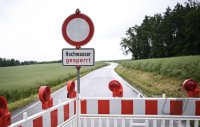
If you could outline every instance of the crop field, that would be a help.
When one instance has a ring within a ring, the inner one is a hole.
[[[65,67],[63,66],[59,63],[54,63],[50,64],[39,64],[22,66],[6,67],[1,67],[0,70],[0,96],[5,96],[6,98],[9,102],[13,102],[24,98],[31,97],[29,96],[34,95],[38,92],[38,88],[42,85],[47,85],[51,87],[53,87],[73,78],[76,76],[76,71],[75,67]],[[106,65],[105,63],[101,62],[96,62],[96,65],[93,67],[82,67],[81,69],[81,73],[85,73],[95,69]]]
[[[200,56],[198,55],[194,56],[188,56],[176,57],[166,58],[150,59],[140,60],[126,61],[119,61],[120,64],[124,67],[132,69],[145,71],[148,72],[154,72],[164,76],[173,77],[179,79],[185,79],[190,78],[200,82]]]

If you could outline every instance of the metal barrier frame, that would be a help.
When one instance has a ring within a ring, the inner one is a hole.
[[[178,127],[191,127],[191,121],[193,122],[194,126],[195,127],[199,127],[200,118],[200,114],[194,115],[183,115],[185,114],[179,115],[175,115],[163,114],[165,115],[159,114],[155,115],[135,114],[111,114],[113,113],[107,114],[103,114],[89,113],[81,114],[81,105],[78,107],[80,112],[78,112],[77,109],[75,114],[71,115],[67,120],[62,123],[58,123],[58,127],[77,127],[77,125],[80,127],[88,127],[89,124],[92,127],[103,127],[104,124],[107,127],[109,127],[111,122],[113,125],[113,127],[126,127],[127,125],[127,120],[128,122],[128,126],[131,127],[137,126],[146,127],[150,127],[148,126],[155,127],[159,126],[162,127],[167,127],[164,125],[170,126],[168,127],[173,127],[173,123],[176,122],[177,126]],[[61,108],[65,105],[70,103],[74,101],[74,105],[77,101],[81,104],[81,101],[85,100],[88,101],[108,100],[109,101],[118,100],[116,101],[129,100],[143,101],[148,100],[148,101],[152,100],[155,100],[160,101],[158,100],[166,101],[181,100],[183,101],[182,108],[185,108],[183,107],[189,105],[191,110],[191,104],[188,104],[188,103],[192,102],[194,106],[194,102],[198,101],[198,105],[196,104],[199,107],[200,98],[94,98],[89,97],[85,98],[79,98],[78,100],[75,98],[59,104],[51,108],[41,111],[41,112],[29,117],[27,117],[27,113],[24,113],[24,119],[9,126],[10,127],[18,127],[22,125],[26,126],[30,125],[30,121],[32,121],[45,114],[53,111],[57,109]],[[141,123],[135,123],[134,120],[142,120],[145,122]],[[77,116],[79,114],[79,121]],[[78,105],[76,104],[75,108]],[[186,108],[188,111],[187,107]]]
[[[104,126],[106,127],[110,127],[110,124],[113,124],[112,127],[127,127],[127,122],[125,125],[125,121],[128,122],[128,127],[140,126],[145,127],[167,127],[174,127],[174,124],[176,121],[177,127],[191,127],[190,121],[191,123],[191,120],[194,124],[194,127],[199,127],[200,117],[200,116],[194,116],[196,117],[190,116],[179,116],[153,115],[101,115],[97,114],[95,115],[81,115],[80,117],[83,127],[88,127],[89,123],[91,126],[92,127],[103,127],[103,123],[102,120],[104,119],[105,121]],[[145,121],[143,123],[139,122],[134,122],[134,120],[141,120]],[[97,120],[98,125],[94,125],[94,121]],[[120,124],[121,126],[117,125]],[[151,122],[151,126],[150,124]]]
[[[29,117],[27,117],[27,113],[25,111],[23,115],[23,120],[17,122],[12,124],[13,125],[8,126],[11,127],[18,127],[23,125],[27,126],[26,125],[28,126],[26,127],[31,126],[30,124],[33,120],[38,118],[45,114],[49,113],[55,110],[63,107],[64,105],[69,104],[74,101],[75,101],[75,99],[71,99],[67,101],[62,103],[61,102],[60,100],[60,104],[59,104],[48,109],[42,111],[36,114]],[[76,114],[74,115],[65,121],[63,122],[65,123],[76,117],[77,116]]]

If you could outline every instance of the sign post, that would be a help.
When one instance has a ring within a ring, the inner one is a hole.
[[[80,107],[79,101],[80,91],[80,72],[81,66],[94,66],[95,57],[94,49],[90,48],[82,48],[80,47],[88,43],[91,39],[94,33],[94,26],[92,21],[87,15],[81,14],[80,10],[78,8],[75,13],[66,18],[62,26],[62,34],[66,42],[76,47],[76,49],[63,49],[62,52],[62,62],[63,66],[76,66],[77,72],[77,96],[76,100],[77,106],[76,105],[77,117],[77,126],[79,127],[81,126],[79,121]]]

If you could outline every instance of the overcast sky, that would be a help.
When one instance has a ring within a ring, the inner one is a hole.
[[[96,60],[130,59],[132,56],[124,56],[121,51],[120,44],[121,38],[125,36],[125,33],[128,28],[135,25],[140,25],[145,16],[145,15],[152,16],[157,13],[164,13],[166,9],[169,5],[172,9],[176,4],[178,2],[183,4],[187,0],[0,0],[0,57],[7,58],[13,58],[17,59],[21,61],[26,60],[46,61],[53,60],[58,60],[63,58],[61,52],[62,48],[72,48],[63,38],[61,31],[62,25],[65,19],[70,15],[74,13],[77,8],[79,8],[81,12],[89,16],[92,20],[94,24],[95,28],[93,39],[86,45],[82,48],[94,48],[95,52]]]

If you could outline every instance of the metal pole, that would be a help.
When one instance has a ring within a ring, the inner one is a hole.
[[[77,111],[76,109],[77,113],[77,127],[81,127],[80,122],[80,106],[79,101],[80,103],[79,99],[80,100],[79,98],[80,94],[80,70],[81,66],[77,65],[76,67],[77,71],[77,94],[76,103],[76,107]],[[77,50],[81,48],[82,47],[78,46],[76,48]]]
[[[77,70],[77,88],[78,96],[80,93],[80,69],[81,67],[80,66],[76,66]]]
[[[77,72],[77,94],[76,103],[77,103],[76,107],[77,111],[76,109],[77,113],[77,127],[78,127],[82,126],[80,124],[80,106],[79,102],[80,90],[80,69],[81,67],[80,66],[76,66]]]

